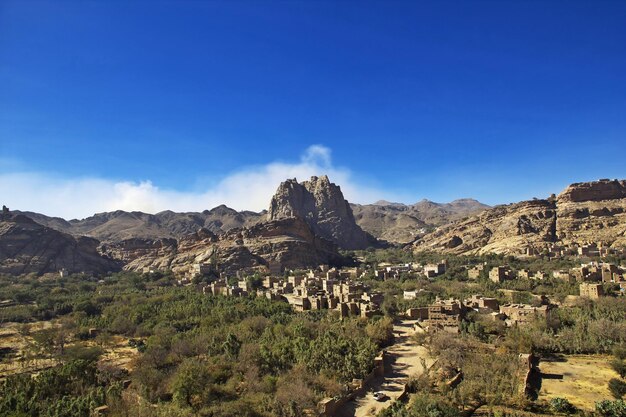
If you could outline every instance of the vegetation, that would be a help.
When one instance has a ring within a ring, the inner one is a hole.
[[[496,298],[501,302],[541,303],[540,295],[558,301],[579,293],[576,285],[549,278],[541,281],[519,279],[496,285],[486,275],[489,267],[504,264],[533,271],[548,271],[574,266],[572,260],[551,261],[544,259],[521,261],[514,258],[488,255],[483,257],[447,256],[448,272],[434,279],[416,278],[406,275],[384,281],[376,279],[371,268],[378,263],[440,262],[441,255],[431,253],[416,254],[396,249],[350,253],[368,272],[362,281],[384,294],[383,317],[339,319],[335,311],[296,312],[287,304],[253,296],[241,298],[203,295],[193,287],[176,287],[171,273],[141,274],[122,272],[100,279],[77,274],[69,277],[0,276],[0,300],[8,300],[0,310],[0,323],[13,322],[27,343],[21,355],[25,371],[0,381],[0,415],[23,416],[88,416],[96,406],[108,405],[109,416],[299,416],[314,408],[321,398],[344,396],[351,381],[370,374],[377,352],[394,342],[393,321],[408,308],[428,306],[436,297],[465,299],[476,293]],[[583,413],[561,397],[544,404],[528,402],[522,385],[526,365],[519,360],[519,352],[546,355],[565,353],[614,353],[611,366],[620,377],[609,381],[609,389],[617,400],[598,402],[595,411],[596,415],[625,417],[622,398],[626,392],[626,298],[607,297],[553,310],[548,318],[538,319],[528,325],[510,328],[481,314],[469,313],[460,324],[459,334],[439,333],[420,336],[437,362],[426,374],[409,380],[409,388],[415,393],[408,403],[396,402],[380,414],[389,417],[469,415],[476,407],[508,407],[519,411],[540,407],[542,412],[561,414]],[[124,368],[105,364],[101,356],[110,350],[113,340],[124,340],[136,359]],[[486,264],[483,276],[474,281],[467,280],[466,265]],[[8,363],[16,358],[11,349],[0,351],[0,363]],[[250,288],[258,288],[262,282],[261,275],[246,277]],[[36,375],[28,374],[30,362],[43,364]],[[403,291],[420,290],[414,300],[404,300]],[[34,327],[30,323],[43,321],[50,325]]]
[[[58,365],[34,377],[24,374],[8,378],[1,384],[2,415],[87,416],[96,405],[110,405],[109,415],[137,415],[154,412],[149,403],[162,403],[158,410],[167,410],[168,415],[299,415],[307,408],[313,408],[320,397],[340,395],[353,378],[362,378],[372,370],[374,358],[381,347],[391,342],[392,336],[390,319],[368,320],[355,318],[341,321],[335,314],[325,312],[295,313],[288,304],[255,297],[243,298],[206,296],[190,288],[171,287],[161,280],[122,272],[98,281],[83,277],[74,277],[54,282],[28,279],[2,287],[3,297],[25,301],[19,294],[29,293],[28,302],[35,301],[18,317],[23,322],[54,318],[57,325],[31,334],[34,355],[39,358],[53,358]],[[145,400],[137,402],[136,397],[120,394],[125,372],[104,373],[97,365],[101,349],[91,339],[89,329],[97,329],[102,343],[115,334],[129,339],[129,344],[142,352],[133,364],[131,391]],[[4,320],[17,318],[14,311],[4,311]]]

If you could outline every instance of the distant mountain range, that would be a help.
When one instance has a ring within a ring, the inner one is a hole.
[[[82,220],[66,220],[35,213],[4,210],[0,216],[0,273],[18,274],[55,272],[61,269],[99,274],[119,269],[142,270],[147,267],[172,270],[180,274],[188,273],[194,263],[216,262],[223,271],[264,268],[276,263],[288,268],[308,267],[324,263],[338,265],[345,261],[338,249],[361,249],[385,246],[390,242],[403,245],[408,250],[460,254],[500,253],[517,255],[529,251],[536,253],[551,244],[576,245],[593,242],[615,247],[626,247],[626,180],[607,180],[571,184],[557,196],[491,207],[470,199],[456,200],[450,203],[436,203],[426,200],[410,205],[381,201],[368,205],[349,204],[344,198],[340,188],[324,176],[300,182],[292,178],[280,184],[266,212],[241,212],[222,206],[199,213],[177,213],[166,211],[153,215],[139,212],[118,211],[98,214]]]
[[[134,238],[179,238],[193,233],[202,228],[206,229],[216,234],[222,233],[235,228],[240,228],[254,225],[266,217],[267,212],[256,213],[249,211],[238,212],[224,205],[201,212],[177,213],[170,211],[165,211],[155,214],[151,214],[135,211],[131,212],[121,211],[99,213],[81,220],[66,220],[56,217],[51,217],[38,213],[15,210],[13,213],[22,214],[45,226],[76,236],[89,236],[99,240],[108,242]]]
[[[440,226],[482,211],[491,207],[472,199],[460,199],[447,203],[436,203],[425,199],[415,204],[411,205],[381,201],[368,205],[351,204],[352,209],[357,223],[362,229],[380,239],[394,243],[408,243]]]
[[[47,227],[76,236],[89,236],[104,242],[111,242],[134,238],[179,238],[193,233],[202,227],[216,234],[223,233],[236,228],[249,227],[267,219],[268,212],[237,211],[224,205],[200,212],[176,213],[169,210],[154,214],[139,212],[118,211],[99,213],[81,220],[67,220],[33,212],[14,210],[14,214],[22,214]],[[356,224],[364,231],[379,239],[392,243],[409,243],[417,237],[437,227],[481,211],[490,207],[472,199],[460,199],[449,203],[436,203],[425,199],[412,205],[382,201],[366,205],[350,204]]]

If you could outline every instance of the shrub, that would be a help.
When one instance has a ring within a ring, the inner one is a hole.
[[[610,364],[613,370],[619,374],[621,378],[626,378],[626,362],[620,359],[614,359]]]
[[[597,402],[595,406],[596,412],[600,415],[604,417],[626,417],[626,403],[622,400],[611,401],[607,400],[602,400],[604,401]]]
[[[550,407],[553,412],[560,413],[570,414],[576,412],[576,407],[569,402],[570,401],[565,398],[560,397],[556,397],[550,400]]]
[[[613,397],[617,399],[621,399],[625,394],[626,396],[626,382],[616,378],[611,378],[613,379],[609,380],[608,386],[609,390],[613,396]]]
[[[622,360],[626,359],[626,346],[622,344],[621,345],[617,345],[613,347],[612,352],[613,356],[618,359]]]

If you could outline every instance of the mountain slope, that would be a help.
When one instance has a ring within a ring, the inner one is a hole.
[[[85,219],[66,221],[60,218],[50,217],[37,213],[15,211],[29,217],[41,224],[75,236],[90,236],[102,241],[110,242],[133,238],[145,238],[149,239],[164,238],[178,238],[193,233],[202,227],[214,233],[222,233],[234,228],[250,226],[264,219],[266,213],[256,213],[248,211],[239,212],[222,205],[210,210],[206,210],[202,212],[177,213],[170,211],[164,211],[153,215],[140,212],[128,212],[119,210],[112,212],[99,213]]]
[[[57,272],[61,269],[66,269],[70,272],[83,272],[95,274],[101,274],[111,271],[116,271],[120,269],[120,265],[111,259],[101,256],[97,250],[99,243],[96,239],[85,237],[76,238],[68,234],[44,226],[25,216],[4,212],[0,217],[0,272],[17,275],[31,273],[39,274]]]
[[[447,203],[435,203],[427,200],[423,200],[413,205],[408,205],[383,201],[368,205],[351,204],[357,224],[365,231],[380,239],[395,243],[408,243],[436,227],[481,211],[490,207],[472,199],[462,199]]]
[[[284,219],[262,222],[247,228],[231,230],[221,235],[217,236],[204,229],[180,239],[130,239],[102,246],[102,251],[111,257],[119,260],[125,264],[124,269],[140,271],[145,267],[154,267],[161,270],[170,269],[177,274],[189,273],[193,264],[202,263],[213,263],[223,272],[232,274],[240,270],[249,270],[261,267],[266,267],[272,262],[277,262],[286,268],[300,268],[317,266],[321,264],[339,265],[344,261],[337,251],[337,246],[330,242],[315,235],[308,224],[302,218],[288,218]]]
[[[600,180],[595,182],[578,183],[568,186],[559,196],[544,200],[534,200],[495,207],[468,218],[442,227],[417,239],[412,245],[413,251],[431,250],[457,254],[493,253],[514,254],[523,254],[528,249],[535,251],[542,251],[551,243],[562,245],[580,245],[591,242],[622,247],[626,246],[626,180]]]

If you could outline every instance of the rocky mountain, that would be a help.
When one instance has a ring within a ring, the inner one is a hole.
[[[109,258],[102,256],[97,250],[100,241],[87,237],[76,237],[39,224],[27,216],[11,213],[6,210],[0,215],[0,273],[4,273],[17,275],[31,273],[42,274],[56,272],[64,268],[69,272],[84,272],[98,275],[111,271],[116,271],[120,269],[120,264]]]
[[[351,204],[356,222],[363,230],[380,239],[394,243],[408,243],[438,226],[463,218],[489,208],[490,207],[472,199],[459,199],[449,203],[436,203],[425,199],[413,205],[381,201],[368,205]]]
[[[566,244],[577,242],[603,242],[615,246],[626,246],[626,180],[600,180],[595,182],[585,183],[576,183],[569,186],[559,194],[556,201],[557,207],[557,218],[556,222],[557,238]]]
[[[291,217],[290,210],[299,205],[296,212],[310,223],[316,232],[345,248],[363,248],[375,244],[373,237],[392,243],[408,243],[436,227],[489,207],[472,199],[456,200],[450,203],[436,203],[426,200],[410,205],[380,201],[369,205],[349,204],[349,211],[339,187],[329,182],[326,176],[313,181],[306,181],[299,185],[294,179],[281,184],[273,201],[276,205],[269,217],[273,219]],[[268,212],[235,211],[223,204],[210,210],[180,213],[165,211],[155,214],[121,211],[99,213],[84,219],[67,220],[32,212],[14,211],[27,216],[45,226],[76,236],[89,236],[104,242],[114,242],[135,238],[149,239],[170,238],[181,238],[203,228],[216,234],[220,234],[236,228],[248,227],[267,219]]]
[[[333,242],[343,249],[363,249],[377,244],[376,239],[362,230],[356,223],[350,204],[345,200],[340,187],[330,182],[327,176],[315,177],[300,183],[294,178],[281,183],[271,201],[268,216],[268,220],[277,220],[289,218],[299,218],[304,220],[311,228],[316,235]]]
[[[431,250],[457,254],[476,254],[486,253],[521,254],[528,248],[541,251],[549,242],[562,245],[581,244],[592,242],[616,246],[626,246],[626,182],[615,180],[601,180],[592,182],[571,184],[560,194],[544,200],[534,200],[494,207],[466,219],[455,221],[417,239],[411,246],[414,251]]]
[[[152,215],[136,212],[101,213],[83,220],[65,220],[31,213],[27,216],[3,210],[0,220],[0,273],[18,274],[55,272],[63,268],[71,272],[103,273],[120,269],[141,270],[145,267],[169,269],[181,274],[189,271],[193,264],[209,262],[218,265],[222,271],[233,272],[242,269],[264,268],[274,261],[287,268],[299,268],[322,264],[339,265],[345,261],[338,252],[339,247],[350,249],[363,248],[378,244],[374,237],[358,227],[357,220],[366,229],[386,240],[400,242],[413,236],[418,236],[408,247],[416,251],[429,250],[458,254],[496,253],[519,254],[527,250],[540,251],[550,244],[570,245],[592,242],[615,246],[626,246],[626,181],[608,180],[572,184],[557,196],[488,208],[474,200],[464,199],[445,204],[422,201],[414,205],[380,202],[370,205],[350,205],[344,198],[340,188],[324,176],[299,183],[295,179],[282,182],[272,199],[268,213],[237,212],[224,206],[200,213],[175,213],[167,211]],[[99,236],[106,241],[102,245],[96,238],[81,235]],[[451,223],[432,228],[453,218]]]
[[[128,212],[119,210],[112,212],[99,213],[85,219],[68,221],[55,217],[50,217],[37,213],[15,211],[29,217],[39,223],[57,230],[77,236],[89,236],[102,241],[112,242],[134,238],[156,239],[161,238],[179,238],[204,228],[214,233],[222,233],[234,228],[239,228],[253,225],[265,218],[265,213],[256,213],[249,211],[238,212],[224,205],[201,212],[176,213],[171,211],[164,211],[153,215],[140,212]]]
[[[299,268],[316,266],[322,264],[339,265],[343,263],[343,258],[338,254],[336,245],[315,235],[309,225],[302,218],[291,218],[261,222],[250,227],[235,229],[218,236],[206,229],[202,229],[181,239],[143,239],[135,238],[116,243],[103,245],[101,249],[103,253],[124,263],[124,269],[140,271],[145,267],[154,267],[161,270],[170,269],[175,273],[182,274],[189,272],[193,264],[202,263],[214,263],[221,271],[232,273],[244,269],[251,269],[267,266],[272,262],[277,262],[286,268]]]

